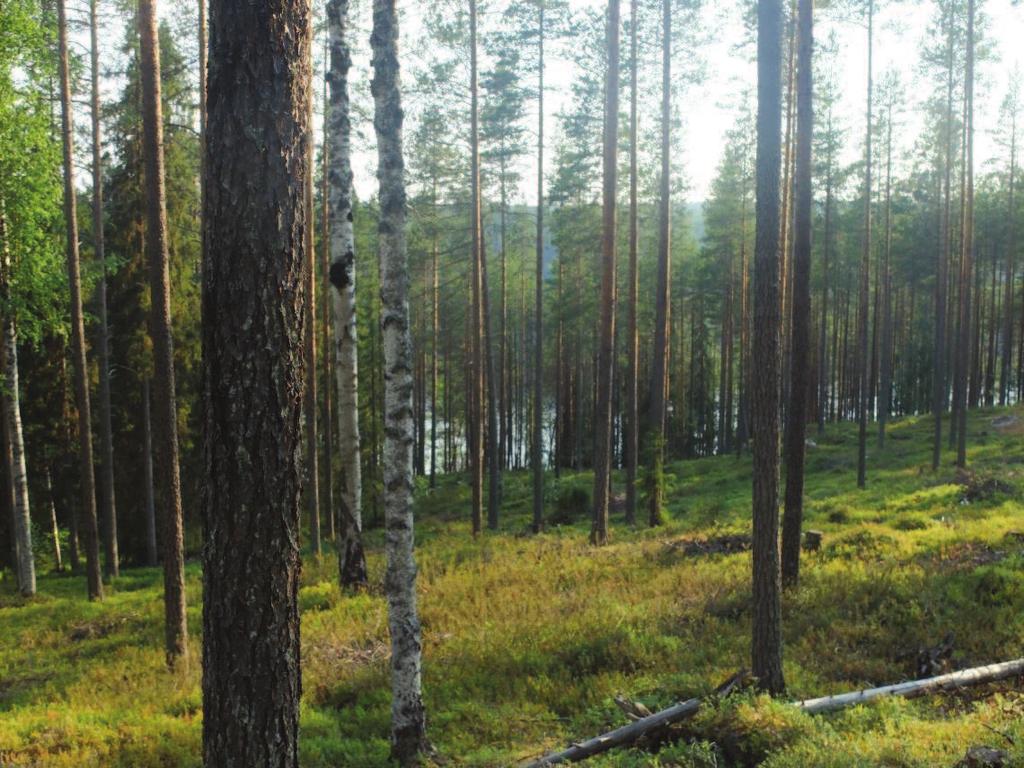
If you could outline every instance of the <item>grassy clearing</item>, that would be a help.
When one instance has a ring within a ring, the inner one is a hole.
[[[620,692],[653,708],[708,690],[747,662],[749,626],[749,553],[695,554],[687,542],[749,531],[750,461],[723,456],[668,466],[669,523],[658,529],[628,530],[614,518],[612,545],[597,550],[586,545],[587,520],[556,526],[541,536],[527,536],[529,479],[525,473],[507,477],[502,531],[472,540],[467,519],[468,487],[454,479],[418,492],[418,554],[429,735],[449,766],[504,766],[624,722],[611,698]],[[978,475],[1003,482],[969,504],[951,466],[934,475],[928,470],[930,421],[909,419],[894,424],[886,449],[869,448],[869,488],[856,490],[854,430],[836,427],[808,453],[807,526],[825,533],[822,550],[805,555],[802,585],[784,598],[786,677],[794,698],[905,679],[913,670],[913,652],[953,632],[958,662],[969,665],[1024,656],[1024,541],[1019,492],[1024,486],[1024,441],[991,425],[1005,410],[974,413],[970,426],[971,464]],[[188,566],[189,619],[193,656],[190,670],[173,677],[163,667],[159,571],[130,570],[110,588],[104,604],[88,604],[81,577],[42,576],[39,596],[26,604],[15,595],[8,576],[0,587],[0,763],[27,766],[196,766],[200,765],[199,568]],[[676,742],[655,754],[626,749],[592,761],[594,766],[952,766],[974,743],[1001,747],[1024,766],[1024,694],[1009,682],[943,697],[887,702],[815,719],[749,693],[701,713]],[[387,643],[380,534],[369,533],[372,592],[344,597],[333,583],[334,562],[305,563],[301,595],[303,659],[302,765],[386,767],[388,722]],[[546,484],[551,515],[571,488],[589,489],[590,476],[564,474]]]

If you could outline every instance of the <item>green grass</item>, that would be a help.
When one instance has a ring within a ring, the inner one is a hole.
[[[529,476],[518,472],[507,476],[502,530],[473,541],[468,524],[468,486],[450,478],[433,491],[418,487],[418,565],[424,640],[424,686],[430,738],[449,766],[505,766],[625,722],[611,700],[618,692],[654,708],[707,691],[747,662],[750,630],[749,553],[689,556],[673,542],[750,530],[750,460],[722,457],[670,464],[666,469],[669,523],[657,529],[628,529],[614,517],[612,544],[598,550],[588,546],[585,519],[528,537]],[[997,477],[1013,489],[968,504],[948,462],[937,475],[930,472],[930,420],[897,421],[884,452],[870,444],[868,489],[855,489],[855,432],[837,426],[808,453],[806,526],[825,533],[822,550],[804,555],[801,586],[784,598],[785,672],[793,699],[906,679],[914,663],[904,655],[954,632],[957,659],[968,666],[1024,656],[1024,542],[1008,533],[1024,530],[1018,491],[1024,487],[1024,443],[1018,434],[999,434],[990,424],[997,411],[980,411],[970,420],[970,464],[979,474]],[[0,585],[0,766],[199,766],[201,738],[199,568],[188,565],[188,591],[192,660],[189,670],[172,676],[163,666],[160,571],[132,569],[116,581],[102,604],[89,604],[81,577],[42,575],[39,596],[26,603],[16,596],[8,574]],[[891,701],[814,718],[747,692],[706,710],[657,753],[626,749],[591,761],[594,766],[952,766],[972,744],[999,746],[1024,766],[1024,696],[1014,682],[912,701]],[[347,597],[333,583],[335,563],[306,561],[301,579],[303,696],[301,750],[303,766],[387,766],[389,707],[386,614],[380,532],[369,532],[371,593]],[[549,515],[568,488],[589,488],[590,476],[565,473],[546,484]]]

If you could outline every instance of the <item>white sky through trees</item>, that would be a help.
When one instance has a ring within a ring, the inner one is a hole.
[[[741,93],[754,91],[756,69],[752,44],[742,45],[747,34],[741,17],[743,0],[706,0],[699,16],[710,41],[700,46],[708,77],[702,84],[686,86],[675,101],[682,126],[676,139],[688,188],[687,201],[704,201],[722,155],[726,133],[735,123]],[[929,25],[938,10],[932,0],[876,0],[875,76],[876,88],[890,69],[898,73],[906,94],[905,106],[897,120],[897,162],[912,148],[924,125],[923,103],[935,90],[921,75],[921,54]],[[981,175],[1000,153],[993,136],[999,109],[1015,69],[1024,73],[1024,4],[1005,0],[985,0],[977,5],[984,20],[979,46],[989,49],[989,58],[978,61],[975,101],[975,171]],[[852,163],[862,157],[866,91],[866,30],[862,23],[841,18],[828,8],[815,10],[816,41],[825,40],[834,30],[839,46],[837,62],[841,94],[838,116],[847,133],[842,162]],[[367,200],[376,190],[369,88],[369,1],[355,0],[353,37],[354,71],[350,79],[355,135],[353,160],[357,197]],[[422,103],[429,103],[429,94],[412,93],[413,72],[432,51],[422,45],[425,15],[458,7],[458,1],[399,0],[402,16],[400,52],[408,107],[407,131]],[[546,163],[548,176],[552,172],[559,127],[558,114],[567,108],[571,84],[577,70],[571,45],[549,50],[546,72]],[[521,162],[522,181],[516,202],[534,204],[536,182],[534,151],[536,119],[533,102],[527,104],[528,153]],[[181,34],[196,22],[192,0],[170,0],[161,11]],[[314,47],[318,145],[322,123],[323,29],[319,29]],[[113,47],[122,41],[121,15],[113,16],[111,0],[102,0],[110,33],[103,45]],[[506,0],[490,0],[482,15],[482,35],[488,35]],[[639,119],[649,127],[660,118],[658,99],[640,104]],[[607,0],[569,0],[573,10],[604,9]],[[648,41],[648,66],[657,66],[660,55],[657,41]],[[675,72],[695,52],[677,48]],[[180,42],[188,58],[194,62],[194,41],[186,38]],[[628,80],[623,80],[622,109],[628,109]],[[322,25],[323,3],[314,2],[318,25]],[[628,38],[623,37],[623,64],[629,60]],[[648,13],[656,12],[655,0],[642,0]],[[629,0],[623,0],[623,19],[629,18]],[[105,84],[104,98],[114,97],[110,84]],[[490,63],[484,54],[480,70],[486,71]],[[80,126],[87,123],[85,111],[77,121]]]

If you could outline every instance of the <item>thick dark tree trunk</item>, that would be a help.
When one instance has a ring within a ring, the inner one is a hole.
[[[751,405],[753,433],[753,580],[752,669],[763,689],[776,693],[783,691],[779,549],[778,545],[779,375],[779,286],[781,126],[781,54],[782,12],[780,0],[760,0],[758,4],[758,81],[756,231],[754,277],[754,307]]]
[[[596,376],[597,389],[595,402],[593,518],[590,543],[601,545],[608,541],[609,489],[611,466],[612,398],[612,374],[616,313],[616,228],[617,148],[619,105],[619,78],[620,0],[609,0],[606,22],[607,60],[603,139],[602,252],[601,306],[598,357]]]
[[[81,509],[83,527],[88,595],[91,600],[103,599],[103,591],[100,570],[94,463],[92,446],[91,415],[83,315],[74,164],[73,123],[68,54],[67,27],[65,0],[57,0],[61,112],[61,130],[63,149],[64,179],[64,214],[66,230],[66,250],[70,292],[72,350],[75,396],[78,413],[79,465]]]
[[[638,268],[638,50],[638,0],[632,0],[630,23],[630,94],[629,225],[629,275],[628,279],[629,303],[627,323],[627,365],[625,429],[626,501],[626,523],[633,526],[636,521],[636,485],[639,443],[638,364],[639,355],[638,316],[639,287]]]
[[[260,766],[294,768],[298,765],[299,667],[299,618],[298,613],[300,496],[302,483],[300,418],[305,381],[302,346],[305,317],[305,231],[310,225],[304,204],[310,88],[309,55],[311,19],[308,3],[278,0],[270,5],[213,0],[210,5],[210,59],[208,88],[207,197],[204,214],[203,379],[205,432],[203,736],[205,765],[221,768]]]
[[[799,574],[808,398],[811,390],[810,329],[811,298],[810,291],[812,221],[811,157],[813,124],[812,54],[813,50],[813,0],[799,0],[798,9],[797,135],[796,144],[794,201],[794,247],[792,271],[791,378],[785,436],[786,468],[785,506],[782,530],[782,581],[788,585],[796,585]]]
[[[161,97],[160,52],[157,28],[156,0],[139,0],[139,17],[143,114],[143,149],[145,160],[146,204],[146,244],[151,296],[150,334],[153,343],[155,404],[155,429],[158,478],[157,497],[162,508],[161,513],[164,576],[165,640],[168,666],[187,661],[187,634],[185,600],[183,524],[178,454],[177,422],[170,297]]]

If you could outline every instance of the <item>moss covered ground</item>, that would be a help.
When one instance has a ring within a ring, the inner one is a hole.
[[[589,547],[585,514],[573,520],[572,489],[590,490],[590,475],[565,473],[546,482],[549,515],[564,521],[538,536],[528,535],[530,476],[514,472],[506,476],[501,530],[471,538],[465,478],[445,478],[435,490],[417,488],[419,588],[424,640],[424,687],[429,733],[441,763],[452,766],[507,766],[626,722],[612,700],[619,693],[654,709],[709,690],[747,662],[750,630],[749,554],[741,544],[750,526],[750,461],[730,456],[671,463],[667,469],[669,521],[659,528],[627,529],[618,510],[609,547]],[[785,671],[791,699],[907,679],[913,675],[917,651],[953,634],[953,664],[968,666],[1024,656],[1024,409],[972,412],[969,440],[973,481],[956,473],[948,453],[938,474],[930,471],[930,419],[904,419],[892,425],[885,449],[869,445],[869,482],[865,491],[855,488],[856,434],[851,426],[834,426],[808,450],[806,526],[824,533],[821,551],[805,553],[800,586],[784,596]],[[103,603],[88,603],[82,577],[48,572],[39,579],[39,596],[27,602],[16,596],[9,573],[0,582],[0,766],[200,766],[201,712],[199,651],[201,575],[194,561],[187,569],[192,660],[188,670],[171,675],[163,665],[160,575],[156,569],[129,569],[111,586]],[[814,718],[749,691],[708,709],[655,750],[621,750],[592,760],[593,766],[954,766],[972,744],[1006,749],[1012,764],[1024,765],[1024,686],[1012,681],[945,695],[885,702]],[[368,531],[372,588],[367,594],[343,595],[334,584],[334,561],[305,559],[301,588],[303,693],[300,753],[303,766],[388,766],[388,655],[380,531]]]

